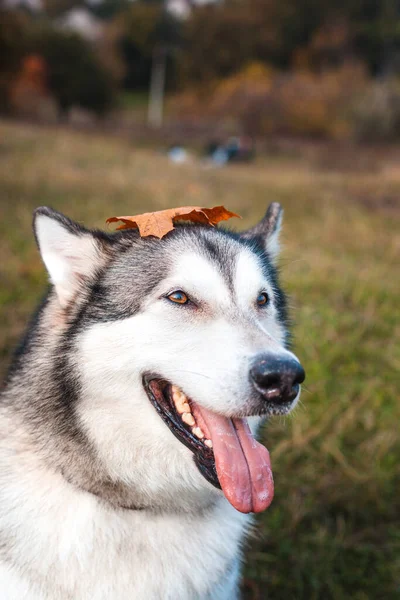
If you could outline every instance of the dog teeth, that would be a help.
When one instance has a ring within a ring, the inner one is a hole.
[[[173,384],[171,389],[173,397],[177,399],[182,396],[185,396],[182,391],[178,386],[174,385]]]
[[[172,384],[171,390],[172,394],[172,398],[175,405],[177,411],[180,415],[183,422],[192,428],[192,432],[198,439],[203,440],[205,445],[209,448],[214,448],[211,440],[206,438],[201,428],[196,425],[196,422],[191,410],[187,397],[178,386]]]
[[[201,427],[193,427],[192,429],[192,433],[197,437],[200,439],[203,439],[205,437],[203,431],[199,428]]]
[[[190,406],[187,401],[187,397],[177,386],[173,385],[172,388],[172,397],[177,410],[179,414],[190,413]]]
[[[190,406],[187,402],[183,402],[179,407],[177,405],[177,410],[180,414],[189,413],[191,412]]]
[[[191,427],[195,425],[195,420],[192,414],[188,412],[184,412],[181,416],[182,421]]]

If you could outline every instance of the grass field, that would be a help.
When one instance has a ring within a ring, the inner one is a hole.
[[[400,281],[400,164],[397,151],[365,155],[359,148],[343,157],[340,151],[322,161],[320,152],[293,155],[271,154],[250,165],[206,171],[199,163],[182,166],[171,165],[164,156],[123,141],[57,130],[40,129],[0,122],[0,361],[3,374],[13,348],[43,290],[46,278],[31,232],[31,213],[35,206],[48,204],[89,225],[103,227],[106,217],[116,214],[131,214],[180,205],[223,205],[244,215],[243,228],[261,216],[270,201],[277,200],[285,206],[284,249],[281,264],[283,281],[290,294],[295,337],[295,349],[308,373],[301,406],[292,417],[270,421],[265,434],[274,465],[276,496],[272,506],[259,520],[258,534],[248,547],[244,586],[246,597],[261,600],[391,599],[400,597],[400,385],[399,301]]]

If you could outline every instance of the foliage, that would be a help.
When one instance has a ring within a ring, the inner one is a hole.
[[[9,102],[14,81],[21,78],[24,62],[29,55],[36,55],[44,60],[47,74],[47,87],[58,103],[60,114],[64,115],[71,106],[77,105],[90,110],[100,115],[107,111],[112,105],[114,93],[114,84],[113,77],[108,69],[100,63],[101,52],[96,53],[94,48],[80,36],[55,28],[45,19],[33,19],[17,11],[5,10],[0,13],[0,108],[4,109],[9,108]]]
[[[303,135],[322,137],[341,137],[352,134],[351,116],[349,112],[351,104],[368,83],[365,71],[361,65],[354,63],[346,64],[338,68],[325,70],[319,74],[308,70],[293,71],[284,73],[265,67],[261,64],[256,63],[248,66],[239,73],[217,83],[205,102],[204,94],[183,94],[175,103],[176,110],[183,114],[206,115],[220,121],[227,118],[234,121],[233,128],[254,136],[264,136],[268,134]]]
[[[395,79],[386,79],[388,80],[374,82],[362,96],[358,98],[353,107],[352,114],[352,119],[355,136],[360,140],[369,141],[392,141],[400,138],[400,81]]]
[[[306,58],[307,67],[315,69],[328,68],[338,68],[352,58],[363,62],[372,74],[383,73],[389,67],[400,67],[400,18],[398,12],[391,10],[394,3],[389,0],[340,0],[334,3],[329,0],[245,0],[240,1],[228,0],[222,4],[198,7],[193,12],[185,27],[186,49],[180,60],[183,81],[202,84],[214,79],[228,76],[243,69],[247,64],[256,61],[271,65],[275,68],[287,70]]]
[[[187,21],[180,24],[171,17],[167,19],[159,2],[140,0],[116,17],[124,30],[120,42],[128,72],[125,83],[129,89],[142,88],[149,83],[152,49],[161,42],[178,51],[169,52],[168,83],[181,88],[192,86],[207,87],[215,80],[228,77],[243,70],[251,63],[258,62],[278,70],[307,69],[317,73],[327,69],[339,69],[350,61],[362,62],[371,74],[383,73],[386,69],[400,67],[400,18],[390,10],[390,0],[343,0],[333,3],[329,0],[230,0],[194,7]],[[160,32],[160,22],[164,31],[169,31],[166,41]]]
[[[54,18],[59,17],[71,10],[77,8],[84,8],[86,3],[84,0],[42,0],[44,9],[47,16]]]
[[[284,68],[289,65],[293,46],[307,38],[299,29],[297,33],[290,23],[293,10],[298,14],[294,0],[288,0],[284,3],[271,0],[248,0],[244,2],[228,2],[221,5],[209,5],[197,7],[188,21],[184,33],[186,42],[185,51],[180,58],[181,75],[183,82],[203,84],[215,79],[226,77],[244,68],[248,63],[256,61],[271,64],[276,67]]]
[[[2,9],[0,4],[0,112],[6,111],[9,107],[9,93],[12,82],[19,69],[22,57],[26,51],[25,43],[26,39],[27,24],[27,19],[21,12]]]
[[[118,43],[122,35],[122,31],[121,23],[115,19],[103,25],[102,35],[96,40],[93,46],[93,50],[99,63],[106,71],[115,89],[120,89],[127,73],[127,66]]]
[[[163,10],[163,6],[156,2],[143,2],[136,2],[126,11],[117,18],[117,22],[120,29],[120,35],[116,42],[124,58],[126,66],[126,75],[124,81],[125,88],[132,90],[147,88],[149,83],[154,49],[161,46],[168,49],[168,75],[167,85],[172,86],[174,78],[174,50],[180,43],[180,23]]]
[[[213,79],[230,75],[235,70],[240,69],[251,56],[252,39],[248,34],[249,24],[241,6],[220,10],[216,6],[206,6],[195,9],[192,16],[188,21],[184,32],[185,42],[185,51],[180,58],[180,77],[184,83],[195,83],[201,85]]]
[[[132,92],[148,89],[151,76],[153,54],[157,50],[167,51],[166,85],[168,90],[201,89],[204,100],[217,81],[236,77],[243,78],[243,73],[255,62],[278,73],[274,79],[275,90],[269,92],[268,103],[272,105],[271,117],[276,114],[280,120],[280,94],[285,93],[284,104],[299,94],[300,102],[289,111],[287,131],[310,132],[319,135],[335,135],[347,125],[343,116],[337,117],[344,109],[341,94],[333,89],[332,77],[339,73],[338,87],[342,85],[342,73],[349,64],[362,64],[370,76],[394,74],[400,70],[400,18],[392,0],[300,0],[230,0],[194,6],[188,18],[181,22],[165,10],[165,3],[160,0],[105,0],[99,3],[89,3],[83,0],[44,0],[42,14],[29,18],[28,11],[2,10],[0,22],[0,108],[5,108],[8,88],[25,53],[37,53],[39,46],[43,47],[50,67],[51,87],[57,93],[61,112],[73,103],[91,107],[101,114],[111,104],[112,88],[121,87]],[[90,44],[76,37],[69,39],[59,31],[60,16],[76,7],[85,9],[102,21],[102,33],[99,40]],[[257,104],[261,91],[247,88],[241,99],[249,98],[248,116],[242,114],[238,118],[246,130],[256,131],[259,125],[253,113],[260,121],[263,103]],[[232,119],[238,119],[236,106],[226,104],[225,109],[233,110]],[[36,33],[38,28],[45,39],[39,45]],[[36,39],[36,47],[26,47],[32,36]],[[55,57],[49,47],[50,39],[55,41]],[[271,129],[286,131],[278,121]],[[270,130],[262,116],[261,130]],[[311,114],[311,105],[315,106],[315,115]],[[326,124],[333,117],[333,126]]]
[[[17,75],[13,79],[10,86],[9,91],[10,108],[15,115],[32,119],[38,119],[44,122],[54,122],[57,118],[57,108],[54,100],[49,92],[48,85],[48,71],[47,66],[43,58],[39,55],[30,54],[23,58]]]
[[[400,550],[400,465],[398,381],[400,365],[398,308],[399,200],[399,147],[374,152],[365,148],[302,143],[289,153],[276,151],[252,164],[205,171],[201,164],[182,165],[178,168],[157,152],[140,149],[127,141],[2,123],[0,127],[0,210],[8,217],[0,221],[0,304],[0,353],[2,373],[12,349],[46,287],[46,275],[31,232],[32,208],[47,203],[89,226],[103,227],[106,215],[138,213],[184,204],[202,205],[225,204],[245,217],[239,226],[246,228],[260,218],[271,199],[281,202],[285,209],[281,276],[290,295],[295,328],[295,350],[306,368],[307,376],[299,408],[288,419],[272,418],[265,429],[265,440],[271,452],[277,494],[271,507],[260,517],[246,552],[245,589],[248,600],[343,600],[394,600],[399,594]],[[331,170],[340,158],[346,169]],[[326,168],[319,169],[320,155],[325,155]]]
[[[131,0],[104,0],[101,2],[91,4],[90,7],[91,12],[97,17],[106,21],[107,21],[115,17],[121,13],[129,9],[131,4]]]
[[[48,68],[48,82],[49,88],[57,100],[61,115],[65,114],[74,105],[91,110],[100,115],[104,113],[111,107],[113,99],[113,91],[111,77],[105,69],[98,61],[89,44],[76,34],[50,29],[46,27],[37,31],[33,37],[32,44],[33,50],[44,58]]]

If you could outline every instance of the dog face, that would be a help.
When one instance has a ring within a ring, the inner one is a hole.
[[[80,425],[115,481],[122,480],[135,487],[143,505],[168,501],[185,502],[209,498],[220,486],[233,507],[242,512],[265,510],[272,499],[272,480],[267,451],[253,439],[246,417],[287,413],[297,402],[304,373],[297,359],[286,347],[286,321],[284,296],[278,285],[275,267],[281,212],[278,205],[272,205],[261,224],[239,236],[201,226],[180,226],[163,239],[142,239],[133,231],[110,235],[87,231],[50,209],[37,209],[35,231],[41,253],[54,287],[53,303],[58,305],[58,318],[64,321],[65,376],[79,379],[79,401],[74,409]]]

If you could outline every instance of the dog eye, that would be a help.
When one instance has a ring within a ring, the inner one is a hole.
[[[173,292],[168,295],[166,298],[172,302],[183,305],[188,303],[189,301],[188,297],[183,291],[180,290]]]
[[[267,293],[265,292],[261,292],[257,298],[257,305],[261,307],[267,305],[269,302],[269,297]]]

